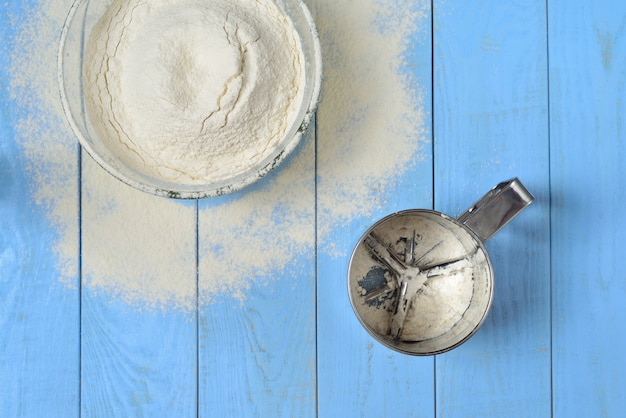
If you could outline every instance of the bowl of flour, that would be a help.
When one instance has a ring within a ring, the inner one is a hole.
[[[318,35],[311,15],[301,0],[77,0],[72,6],[62,32],[59,53],[59,81],[63,107],[69,123],[83,148],[107,171],[126,184],[156,195],[178,198],[198,198],[216,196],[238,190],[254,182],[272,170],[296,148],[316,109],[321,83],[321,55]]]

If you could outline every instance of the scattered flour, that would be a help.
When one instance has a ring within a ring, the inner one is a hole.
[[[84,69],[84,82],[90,118],[100,136],[117,156],[139,172],[166,182],[189,184],[211,184],[247,173],[275,153],[278,145],[296,119],[303,99],[304,61],[300,40],[292,23],[271,0],[245,0],[114,0],[88,37]]]
[[[83,153],[82,255],[83,286],[98,292],[107,292],[132,304],[161,307],[175,306],[187,310],[195,308],[196,282],[196,220],[195,201],[183,202],[152,196],[122,184]]]
[[[21,146],[27,174],[31,180],[30,191],[34,202],[41,207],[52,227],[56,230],[58,237],[51,250],[55,253],[61,283],[73,287],[77,285],[79,235],[78,228],[78,179],[77,174],[78,150],[76,140],[67,128],[60,101],[56,79],[56,60],[60,29],[72,0],[57,0],[39,3],[17,16],[8,15],[9,23],[14,26],[12,38],[2,40],[2,52],[6,57],[12,77],[8,82],[11,99],[20,108],[16,116],[18,120],[14,127],[16,137]]]
[[[415,2],[390,0],[360,0],[358,6],[348,0],[320,0],[308,2],[316,19],[321,38],[325,74],[321,102],[317,118],[317,146],[311,134],[288,163],[259,184],[228,197],[201,201],[199,214],[200,301],[204,304],[223,294],[244,298],[250,284],[271,280],[283,273],[298,277],[298,260],[315,257],[315,204],[319,215],[317,223],[320,250],[335,254],[327,236],[352,220],[369,216],[384,197],[384,189],[405,172],[420,155],[424,113],[419,100],[419,88],[402,72],[407,40],[419,29],[423,11],[415,9]],[[134,305],[191,308],[195,305],[195,204],[150,196],[115,181],[83,153],[82,199],[83,287],[123,299]],[[56,84],[56,52],[60,30],[72,0],[39,0],[29,11],[29,16],[15,28],[16,37],[8,43],[13,77],[9,82],[13,100],[30,115],[19,120],[15,128],[28,164],[25,168],[32,179],[31,193],[59,235],[53,246],[59,260],[59,271],[64,283],[76,282],[78,249],[77,144],[63,116]],[[317,199],[315,203],[315,149],[317,153]]]
[[[412,36],[419,32],[426,15],[427,2],[411,0],[368,0],[357,3],[347,0],[318,2],[318,28],[322,41],[325,76],[322,94],[322,102],[317,113],[318,139],[317,155],[319,168],[318,205],[320,236],[325,251],[338,256],[345,256],[345,250],[335,249],[333,243],[326,240],[337,226],[346,225],[356,218],[369,218],[386,199],[393,183],[420,159],[422,145],[425,139],[424,113],[420,87],[404,70],[404,56]]]

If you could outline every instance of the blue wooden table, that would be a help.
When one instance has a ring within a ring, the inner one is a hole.
[[[0,417],[142,416],[205,417],[281,416],[512,417],[626,417],[626,316],[625,189],[621,181],[626,148],[626,3],[622,1],[544,0],[466,2],[459,0],[307,1],[317,21],[324,51],[325,85],[317,117],[302,145],[277,171],[241,192],[215,199],[183,202],[154,197],[131,189],[106,175],[79,147],[64,119],[56,90],[56,43],[71,0],[7,1],[0,7]],[[491,314],[477,334],[461,347],[439,356],[413,357],[391,352],[372,339],[358,323],[347,297],[346,274],[350,251],[364,230],[377,219],[400,208],[432,208],[456,216],[499,181],[518,176],[537,200],[487,244],[497,279]],[[389,75],[400,79],[416,105],[373,144],[360,145],[356,126],[386,127],[386,93],[364,106],[357,99],[376,87],[375,61],[389,56],[384,40],[401,41],[402,53]],[[403,164],[379,158],[391,167],[372,177],[367,164],[384,147],[406,146],[408,132],[415,147]],[[345,125],[337,124],[337,111],[344,112]],[[363,46],[374,34],[383,40]]]

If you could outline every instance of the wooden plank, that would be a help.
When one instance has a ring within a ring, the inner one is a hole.
[[[258,182],[234,194],[200,202],[199,223],[199,249],[200,259],[199,282],[200,295],[199,364],[199,416],[287,416],[304,417],[315,416],[316,407],[315,358],[315,208],[314,130],[312,125],[298,148],[283,164]]]
[[[264,178],[234,194],[201,202],[199,216],[199,290],[200,294],[199,365],[199,416],[282,416],[311,417],[316,415],[315,268],[315,121],[313,121],[292,155]]]
[[[25,29],[36,22],[37,13],[33,16],[34,5],[29,2],[5,2],[0,10],[0,190],[0,305],[0,415],[13,417],[54,416],[72,417],[78,415],[79,387],[79,304],[77,268],[78,253],[77,236],[70,237],[64,249],[64,255],[75,254],[74,259],[61,264],[56,252],[61,226],[53,222],[54,208],[50,206],[51,201],[64,201],[65,219],[76,226],[65,232],[69,235],[77,235],[78,211],[78,149],[73,138],[58,133],[64,122],[38,90],[42,83],[55,81],[54,54],[38,57],[44,65],[34,66],[33,73],[45,68],[37,78],[23,85],[23,73],[16,73],[30,53],[21,49],[24,43],[38,44],[32,37],[33,33]],[[37,191],[46,175],[52,177],[65,193],[61,196],[51,196],[37,203]],[[41,150],[67,150],[67,154],[44,154]],[[36,151],[27,147],[33,145],[32,133],[37,137]]]
[[[554,417],[583,416],[611,417],[624,415],[626,400],[624,396],[626,362],[623,355],[626,350],[626,336],[622,330],[626,315],[623,308],[626,297],[626,267],[622,242],[626,237],[626,222],[623,217],[626,195],[620,181],[623,175],[626,150],[624,99],[626,95],[626,3],[617,1],[588,2],[555,0],[549,3],[551,169],[552,180],[553,351]]]
[[[182,202],[153,196],[133,189],[114,179],[85,154],[83,158],[82,195],[82,293],[81,338],[81,416],[156,416],[189,417],[196,416],[197,384],[196,362],[197,338],[196,310],[196,201]]]
[[[456,217],[498,182],[518,176],[536,197],[535,203],[487,243],[496,276],[494,300],[490,314],[479,332],[462,346],[436,358],[437,394],[437,416],[550,416],[551,397],[550,353],[549,177],[546,18],[545,1],[528,0],[516,2],[484,1],[479,3],[459,1],[436,2],[434,12],[434,100],[435,208]]]
[[[360,237],[371,224],[383,216],[400,209],[432,206],[432,172],[430,144],[422,141],[430,139],[431,68],[430,7],[422,1],[352,3],[344,1],[318,2],[317,10],[326,71],[324,88],[318,116],[317,156],[318,176],[318,261],[317,272],[318,412],[323,417],[379,416],[428,417],[434,414],[434,365],[432,357],[418,358],[394,352],[374,340],[359,323],[351,307],[347,290],[347,275],[350,253]],[[399,41],[407,47],[401,56],[394,56]],[[403,100],[417,104],[413,109],[398,106]],[[406,76],[405,83],[395,84],[399,71]],[[393,149],[403,149],[406,155],[398,155]],[[412,164],[405,165],[407,155],[413,158]],[[401,58],[400,68],[394,67]]]

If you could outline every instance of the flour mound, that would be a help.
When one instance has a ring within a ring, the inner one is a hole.
[[[209,184],[243,174],[274,153],[296,118],[303,98],[304,60],[300,40],[290,19],[270,0],[152,0],[116,0],[97,24],[89,37],[84,64],[84,83],[88,113],[98,134],[121,160],[139,172],[163,181],[182,184]]]

